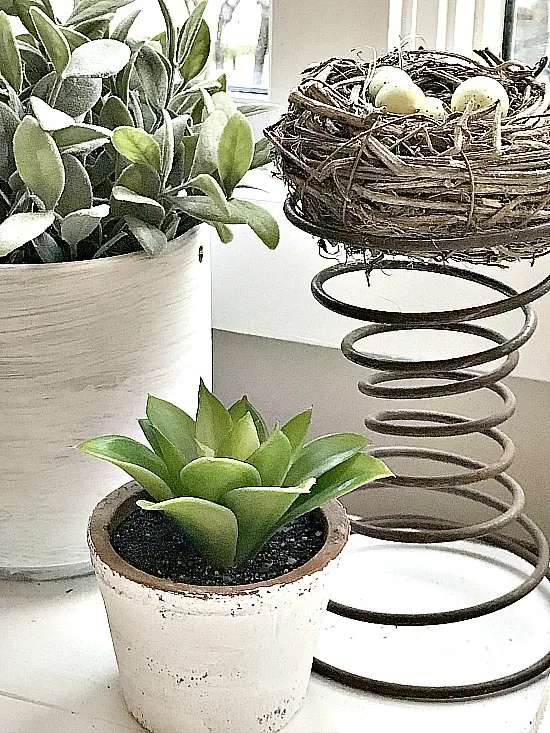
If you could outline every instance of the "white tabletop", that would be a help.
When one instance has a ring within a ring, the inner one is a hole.
[[[0,582],[0,732],[9,733],[143,733],[143,729],[126,713],[119,692],[116,665],[102,602],[92,577],[43,583]],[[351,670],[392,681],[416,684],[463,684],[508,674],[535,661],[550,649],[550,585],[545,581],[544,586],[512,607],[484,618],[440,627],[400,628],[364,624],[328,616],[318,651],[334,664],[348,664]],[[508,591],[530,571],[526,563],[505,553],[459,542],[445,547],[407,547],[354,537],[347,548],[336,582],[334,597],[344,602],[362,603],[374,610],[417,612],[448,609],[479,602]],[[544,679],[513,692],[479,700],[439,703],[392,700],[341,686],[313,675],[304,707],[285,729],[285,733],[406,733],[529,733],[543,694]]]

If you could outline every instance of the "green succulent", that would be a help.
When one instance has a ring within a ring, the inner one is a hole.
[[[258,204],[233,197],[246,171],[269,161],[270,148],[264,139],[255,144],[251,126],[246,116],[263,109],[259,106],[238,108],[226,92],[225,76],[212,80],[203,78],[210,51],[210,34],[203,16],[207,2],[199,2],[180,29],[175,26],[164,0],[159,0],[166,29],[152,40],[133,40],[129,33],[139,11],[133,11],[113,27],[113,13],[133,0],[75,0],[73,11],[65,23],[59,23],[48,0],[0,0],[0,263],[53,262],[88,259],[142,250],[154,256],[170,241],[202,221],[214,226],[223,242],[232,240],[231,224],[247,224],[270,249],[277,246],[279,235],[275,219]],[[16,36],[9,15],[18,17],[27,31]]]
[[[143,487],[155,501],[137,501],[143,510],[164,512],[181,526],[202,556],[217,567],[224,568],[240,564],[259,550],[280,527],[342,495],[372,481],[392,474],[383,462],[362,452],[369,442],[363,435],[348,433],[327,435],[305,443],[313,410],[303,411],[281,427],[277,423],[270,434],[262,417],[245,396],[228,409],[200,382],[196,420],[169,402],[149,395],[145,418],[139,423],[152,449],[130,438],[112,435],[91,439],[78,446],[83,452],[107,460],[123,469]]]

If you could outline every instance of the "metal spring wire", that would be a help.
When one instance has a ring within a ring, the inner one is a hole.
[[[499,597],[471,607],[436,613],[413,614],[381,613],[350,607],[330,600],[328,608],[330,612],[356,620],[374,623],[410,626],[452,623],[489,614],[513,604],[534,590],[548,574],[550,548],[542,531],[522,512],[525,499],[520,485],[504,472],[513,462],[514,445],[508,436],[496,427],[509,418],[515,410],[515,398],[510,389],[499,381],[513,371],[519,360],[518,350],[532,335],[536,326],[536,317],[529,303],[550,291],[550,276],[522,294],[490,277],[443,264],[381,258],[377,260],[376,267],[385,270],[414,270],[455,277],[485,286],[504,295],[503,299],[484,305],[447,311],[420,313],[396,313],[363,308],[338,300],[327,293],[323,285],[329,280],[353,272],[371,270],[368,263],[347,262],[326,268],[313,279],[312,292],[317,301],[334,312],[371,323],[353,331],[342,340],[342,351],[348,360],[376,371],[359,383],[360,392],[375,398],[400,399],[434,398],[484,389],[492,391],[502,400],[502,407],[491,415],[476,419],[450,413],[425,410],[386,410],[366,417],[365,425],[374,432],[396,436],[439,437],[480,434],[498,443],[502,449],[501,459],[488,465],[451,452],[415,447],[385,447],[372,449],[371,454],[381,458],[402,457],[446,463],[468,469],[462,472],[437,477],[401,475],[381,482],[387,486],[416,487],[461,496],[499,511],[496,517],[468,527],[434,517],[402,516],[371,520],[363,519],[352,522],[352,531],[383,540],[422,544],[472,539],[510,551],[533,564],[533,572],[518,587]],[[412,329],[429,329],[466,333],[486,339],[496,345],[482,351],[449,359],[422,361],[383,357],[358,350],[356,343],[373,335]],[[431,699],[475,697],[514,687],[535,678],[550,667],[549,653],[528,668],[502,678],[481,683],[455,686],[410,686],[367,678],[334,667],[318,659],[314,663],[314,670],[348,685],[392,696]],[[492,329],[469,322],[518,309],[523,310],[524,322],[517,334],[509,338]],[[511,494],[511,503],[505,502],[470,486],[491,477]],[[528,533],[533,543],[523,543],[496,532],[515,521]],[[426,386],[385,386],[390,383],[422,379],[443,382]],[[471,367],[489,363],[498,359],[505,359],[501,365],[485,373],[466,371]]]

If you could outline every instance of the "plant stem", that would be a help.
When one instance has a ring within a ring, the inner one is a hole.
[[[57,74],[56,79],[49,96],[48,103],[51,107],[54,107],[56,102],[63,83],[63,78]]]

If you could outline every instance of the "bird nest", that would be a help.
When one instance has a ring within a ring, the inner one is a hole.
[[[451,258],[486,264],[500,264],[521,258],[531,259],[550,252],[550,121],[548,85],[538,78],[548,62],[545,57],[534,67],[501,59],[488,50],[476,52],[480,62],[457,54],[425,50],[407,51],[396,50],[375,62],[336,57],[305,70],[301,83],[290,93],[288,113],[264,132],[275,148],[278,171],[290,190],[288,211],[292,219],[327,240],[359,248],[433,258]],[[426,94],[440,98],[449,113],[441,121],[419,113],[404,115],[390,114],[370,103],[367,89],[376,67],[400,65]],[[463,112],[450,112],[450,101],[455,88],[467,78],[481,75],[496,78],[506,89],[511,103],[508,115],[503,117],[499,103],[476,112],[470,103]]]

